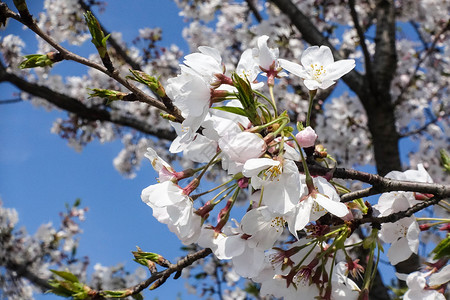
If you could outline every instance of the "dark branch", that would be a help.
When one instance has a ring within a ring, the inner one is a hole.
[[[443,27],[440,32],[436,34],[432,43],[428,48],[425,45],[426,50],[425,54],[419,59],[413,72],[410,76],[409,79],[408,83],[401,89],[400,93],[397,98],[394,102],[395,107],[396,106],[402,103],[405,99],[405,94],[408,89],[408,88],[412,86],[416,79],[417,72],[418,72],[422,64],[429,56],[432,53],[436,50],[436,46],[438,41],[439,41],[440,36],[450,29],[450,21],[448,21]]]
[[[401,138],[408,137],[414,135],[419,134],[425,131],[429,126],[438,122],[442,119],[447,118],[449,117],[450,113],[446,113],[438,118],[434,117],[434,119],[428,122],[419,128],[415,130],[414,130],[401,134],[400,135]]]
[[[254,0],[246,0],[246,2],[250,10],[253,14],[258,22],[261,23],[263,19],[257,8],[254,3]]]
[[[17,277],[25,278],[30,281],[34,285],[40,288],[41,290],[46,291],[52,288],[48,282],[48,279],[44,279],[35,274],[31,271],[29,269],[26,264],[20,264],[10,261],[8,261],[5,267],[9,270],[15,272]]]
[[[0,100],[0,105],[7,104],[11,104],[15,103],[22,102],[22,99],[18,98],[16,99]]]
[[[355,7],[355,0],[349,0],[350,13],[356,30],[359,38],[361,48],[363,52],[365,65],[366,75],[369,82],[370,83],[374,82],[373,79],[371,57],[366,44],[365,35],[364,31],[359,22],[358,14],[357,13]]]
[[[126,53],[126,49],[123,49],[121,45],[111,36],[110,36],[107,41],[111,47],[115,50],[116,54],[120,56],[127,64],[131,66],[132,69],[137,70],[141,70],[141,66],[136,62]],[[91,7],[82,0],[79,0],[78,2],[83,10],[86,11],[91,11]],[[106,36],[111,33],[99,22],[102,31],[104,32],[105,36]],[[97,16],[96,19],[98,20]]]
[[[373,70],[377,86],[377,91],[382,92],[389,93],[390,85],[396,70],[397,66],[396,38],[395,33],[396,33],[395,20],[395,6],[393,0],[379,0],[376,6],[376,15],[377,21],[375,41],[375,53],[373,59]]]
[[[35,83],[30,83],[14,74],[5,72],[7,71],[1,63],[0,65],[0,82],[5,81],[12,83],[21,90],[34,96],[39,97],[45,100],[59,108],[71,113],[73,113],[84,119],[110,122],[119,125],[135,129],[143,133],[152,135],[159,138],[169,140],[173,140],[176,136],[174,132],[170,130],[164,130],[155,128],[150,124],[132,117],[123,115],[113,116],[109,111],[94,107],[88,107],[76,99],[52,90],[44,86],[39,85]]]
[[[415,213],[424,209],[430,206],[437,204],[441,199],[437,198],[433,198],[429,200],[419,203],[408,209],[406,211],[402,211],[390,214],[391,215],[380,217],[368,217],[352,221],[352,223],[355,227],[355,228],[362,224],[369,223],[376,224],[389,223],[393,223],[403,218],[410,217]]]
[[[151,288],[152,289],[159,287],[162,284],[169,278],[171,274],[182,271],[182,270],[196,261],[205,257],[212,253],[211,249],[207,248],[191,254],[189,254],[180,260],[175,264],[171,264],[166,270],[152,274],[147,280],[143,281],[136,285],[127,289],[128,293],[127,296],[135,295],[138,294],[145,289],[150,286],[150,284],[154,283]],[[107,299],[102,296],[102,291],[97,291],[99,292],[95,292],[98,296],[95,297],[95,299]]]
[[[428,194],[432,194],[436,197],[441,199],[450,197],[450,185],[430,183],[403,181],[387,178],[377,175],[351,169],[340,168],[332,169],[323,167],[316,164],[309,165],[309,169],[312,175],[318,175],[323,176],[331,174],[335,178],[356,180],[373,185],[372,187],[367,189],[346,194],[341,197],[342,200],[349,201],[363,197],[393,191],[408,191]],[[301,163],[297,163],[299,170],[303,170]]]
[[[181,112],[178,109],[170,110],[160,101],[150,96],[126,79],[119,75],[117,71],[111,72],[105,67],[90,60],[80,56],[68,50],[60,45],[51,37],[40,28],[35,20],[22,17],[17,20],[27,27],[60,53],[63,59],[67,60],[71,60],[99,71],[109,76],[122,85],[130,91],[135,94],[140,101],[151,105],[175,116],[178,121],[182,122],[185,119],[181,116]]]

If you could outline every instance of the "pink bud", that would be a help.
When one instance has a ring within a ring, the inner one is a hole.
[[[314,130],[309,126],[307,127],[298,133],[297,132],[296,139],[297,141],[302,148],[306,148],[314,146],[317,136]]]

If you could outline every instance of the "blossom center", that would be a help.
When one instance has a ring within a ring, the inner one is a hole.
[[[282,228],[284,228],[285,221],[283,217],[276,217],[272,219],[271,222],[270,226],[275,228],[277,231],[277,232]]]
[[[280,164],[278,165],[273,166],[268,169],[264,171],[264,175],[268,177],[267,178],[273,181],[275,179],[277,179],[278,182],[279,180],[278,176],[282,174],[282,165]]]
[[[322,78],[325,74],[326,72],[326,68],[325,70],[323,65],[313,64],[311,64],[312,71],[312,75],[313,79],[319,82],[322,82]]]

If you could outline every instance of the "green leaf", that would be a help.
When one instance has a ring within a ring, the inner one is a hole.
[[[80,206],[81,202],[81,199],[79,198],[77,198],[74,203],[73,206],[73,207],[77,207]]]
[[[131,70],[130,68],[130,72],[134,75],[125,77],[146,85],[155,93],[159,96],[163,97],[167,96],[165,90],[162,85],[159,79],[161,77],[155,77],[148,74],[144,72],[137,70]]]
[[[101,58],[104,58],[107,52],[106,43],[107,38],[108,39],[109,35],[105,37],[100,25],[98,21],[92,13],[91,11],[87,11],[84,15],[88,28],[91,34],[92,38],[91,42],[94,44]]]
[[[237,107],[234,107],[223,106],[219,107],[211,107],[218,110],[219,110],[228,112],[240,115],[247,117],[247,114],[245,110],[241,108]]]
[[[246,115],[249,119],[252,124],[256,126],[261,125],[261,120],[256,110],[257,106],[254,93],[251,87],[250,82],[246,79],[241,78],[240,76],[235,73],[233,73],[231,77],[233,82],[233,84],[236,88],[238,92],[235,94],[237,98],[242,104],[243,108],[246,112]]]
[[[77,277],[73,274],[69,272],[65,271],[59,271],[50,269],[51,272],[60,277],[70,282],[75,282],[79,283],[79,281]]]
[[[123,100],[126,95],[127,97],[127,93],[112,90],[104,89],[99,89],[93,88],[95,89],[91,89],[92,93],[89,93],[90,98],[97,97],[103,98],[108,100],[107,104],[109,104],[114,101],[119,100]]]
[[[108,297],[111,298],[123,298],[129,296],[130,292],[131,291],[124,290],[120,290],[118,291],[103,291],[101,292],[102,296]]]
[[[450,257],[450,234],[448,234],[446,238],[441,241],[435,248],[432,252],[433,253],[435,253],[433,259],[438,260],[436,259],[446,258]]]
[[[101,44],[106,47],[106,42],[108,38],[109,38],[111,34],[108,34],[108,35],[104,37],[101,41]]]
[[[450,157],[446,150],[444,149],[440,149],[440,157],[441,163],[443,167],[445,172],[450,173]]]
[[[136,300],[144,300],[144,296],[143,298],[142,294],[134,294],[136,295],[132,295],[132,298]]]
[[[69,290],[62,286],[61,287],[60,281],[56,280],[49,280],[48,282],[53,288],[49,291],[48,292],[59,296],[66,297],[72,297],[70,296],[74,293],[73,292]]]
[[[27,59],[19,64],[19,68],[22,69],[40,67],[52,66],[54,62],[46,55],[48,54],[30,54],[32,55],[27,55],[23,58]]]

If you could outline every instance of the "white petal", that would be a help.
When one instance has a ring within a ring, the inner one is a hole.
[[[305,85],[307,89],[311,91],[316,90],[320,87],[321,87],[321,84],[316,80],[309,79],[305,79],[304,81],[304,85]]]
[[[229,259],[235,256],[241,255],[244,251],[246,247],[245,246],[245,242],[242,238],[241,240],[240,234],[235,236],[230,236],[222,240],[218,245],[218,250],[221,255],[221,257],[218,256],[219,259]]]
[[[288,218],[288,223],[289,231],[298,239],[297,231],[301,230],[309,223],[310,219],[311,211],[314,201],[309,197],[308,198],[304,200],[297,205],[297,209],[295,214],[292,218]]]
[[[355,60],[351,59],[343,59],[345,60],[340,60],[333,63],[329,65],[326,65],[326,73],[323,79],[324,81],[326,80],[330,80],[334,81],[340,78],[344,75],[351,71],[355,66]]]
[[[253,277],[258,275],[264,266],[264,257],[265,259],[264,251],[256,248],[247,248],[245,252],[242,255],[233,257],[232,262],[233,260],[233,266],[237,274],[247,278]]]
[[[286,70],[290,73],[304,79],[310,77],[308,73],[303,66],[300,65],[296,63],[284,59],[280,59],[278,60],[281,67]]]
[[[349,211],[347,207],[344,203],[338,202],[332,200],[328,197],[324,195],[320,194],[316,194],[316,198],[313,198],[318,204],[332,214],[338,217],[343,217],[348,214]]]
[[[322,80],[322,82],[320,84],[319,88],[324,89],[326,89],[330,87],[331,86],[336,83],[336,81],[330,80]]]
[[[402,238],[397,241],[392,243],[391,246],[388,251],[387,255],[391,264],[395,265],[407,259],[411,256],[412,252],[409,248],[407,239],[406,238]]]
[[[301,58],[301,62],[304,67],[309,66],[312,64],[319,64],[325,66],[326,66],[333,63],[334,59],[331,51],[329,47],[325,46],[320,46],[320,48],[317,46],[314,46],[307,48],[303,53]]]
[[[444,267],[438,272],[431,275],[429,279],[429,282],[430,286],[435,286],[444,284],[450,281],[450,264],[449,264]]]
[[[243,171],[243,175],[246,177],[250,177],[258,175],[261,171],[270,167],[274,166],[278,166],[280,163],[279,161],[267,158],[255,158],[253,159],[249,159],[244,165]]]
[[[415,220],[414,222],[412,222],[408,229],[407,233],[407,237],[408,245],[410,249],[413,253],[417,253],[419,245],[419,239],[420,229],[418,224]]]
[[[199,46],[198,49],[200,52],[213,58],[216,62],[221,63],[222,60],[220,52],[216,48],[205,46]]]
[[[265,35],[262,36],[257,39],[257,43],[259,51],[258,55],[259,65],[263,68],[268,70],[272,64],[274,60],[274,56],[272,52],[270,50],[267,45],[267,41],[269,37]]]

